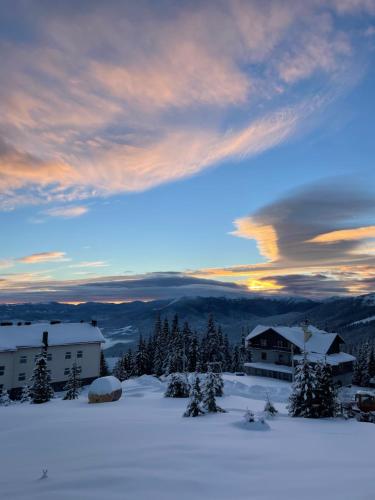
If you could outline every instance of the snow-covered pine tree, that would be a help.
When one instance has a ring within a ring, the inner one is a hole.
[[[101,351],[100,364],[100,376],[102,377],[107,376],[109,375],[109,371],[108,366],[105,359],[103,351]]]
[[[369,354],[370,356],[369,347],[369,343],[365,343],[360,345],[357,351],[357,358],[354,367],[353,380],[353,384],[363,387],[367,387],[370,381],[369,364]]]
[[[216,397],[220,397],[223,396],[224,392],[224,381],[221,373],[219,372],[212,372],[214,373],[215,383],[215,395]]]
[[[159,377],[163,374],[164,353],[164,349],[162,329],[162,323],[161,318],[159,313],[155,321],[154,332],[154,342],[153,365],[153,370],[155,374]]]
[[[79,369],[74,362],[70,371],[69,379],[64,387],[64,390],[67,391],[64,397],[64,400],[69,400],[78,399],[81,387],[81,382],[79,374],[80,373]]]
[[[125,355],[124,355],[120,358],[119,358],[115,365],[113,369],[113,374],[116,378],[122,382],[128,378],[128,373],[125,367]]]
[[[191,338],[189,347],[188,356],[188,363],[187,370],[190,372],[194,372],[198,369],[197,368],[199,357],[199,344],[198,340],[197,335],[198,334],[194,333]]]
[[[231,371],[234,372],[240,371],[244,368],[243,367],[241,363],[240,349],[238,345],[235,345],[233,350],[232,363]]]
[[[370,349],[368,361],[368,369],[369,377],[371,378],[375,377],[375,358],[374,345],[372,345]]]
[[[269,395],[267,392],[266,399],[264,410],[264,413],[266,416],[273,417],[279,412],[277,410],[270,399]]]
[[[138,348],[135,355],[134,366],[134,370],[136,375],[139,376],[146,374],[148,370],[148,366],[147,351],[146,344],[141,334],[139,339],[138,346]]]
[[[30,391],[31,395],[32,403],[37,404],[48,402],[53,396],[54,392],[51,386],[49,374],[47,370],[47,364],[46,355],[43,351],[37,358],[36,360],[32,378],[31,379],[31,384]]]
[[[206,411],[210,413],[223,412],[225,411],[216,404],[216,393],[217,383],[215,375],[212,371],[208,371],[206,377],[205,382],[203,388],[203,405]]]
[[[254,423],[255,421],[255,415],[253,411],[248,409],[247,409],[244,415],[243,414],[243,419],[244,419],[246,423]]]
[[[28,385],[25,385],[22,390],[21,396],[20,398],[20,402],[23,403],[30,402],[31,400],[30,390]]]
[[[319,416],[324,418],[325,417],[332,417],[336,416],[337,411],[338,407],[337,395],[333,380],[332,373],[332,369],[330,365],[326,363],[319,363],[316,365],[317,385],[317,398],[319,406]]]
[[[173,373],[169,376],[168,385],[164,396],[174,398],[184,398],[189,397],[190,388],[189,384],[185,375],[180,373]]]
[[[226,371],[231,371],[232,369],[232,355],[231,348],[227,334],[225,334],[224,337],[224,343],[223,347],[224,351],[223,353],[224,357],[223,370]]]
[[[295,371],[295,379],[293,384],[288,406],[289,414],[294,417],[317,418],[319,417],[319,407],[317,395],[318,385],[315,369],[311,363],[310,364],[305,354],[297,365]]]
[[[200,385],[200,380],[197,374],[194,381],[192,386],[190,394],[190,398],[185,412],[183,416],[186,417],[196,417],[205,414],[201,406],[202,396]]]
[[[3,388],[0,394],[0,406],[9,406],[11,403],[12,402],[9,396],[8,391],[4,388]]]

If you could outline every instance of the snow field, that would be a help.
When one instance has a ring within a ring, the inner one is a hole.
[[[0,471],[0,492],[3,499],[70,500],[264,500],[369,500],[373,498],[373,456],[375,425],[337,419],[323,420],[293,419],[287,416],[284,402],[274,400],[272,395],[286,395],[289,385],[284,382],[248,377],[226,376],[225,396],[217,402],[229,412],[193,418],[181,418],[188,400],[164,398],[165,384],[152,377],[145,376],[123,383],[124,394],[118,402],[89,405],[86,390],[78,400],[68,401],[57,399],[42,405],[16,404],[0,409],[0,437],[2,456]],[[270,430],[264,433],[238,426],[246,407],[259,414],[265,405],[260,395],[261,390],[268,392],[280,414],[269,421]],[[42,469],[48,469],[48,478],[40,480]]]

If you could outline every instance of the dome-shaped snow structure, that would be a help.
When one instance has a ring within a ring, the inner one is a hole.
[[[98,378],[92,382],[90,386],[88,395],[89,403],[94,403],[111,402],[119,400],[122,394],[122,388],[121,383],[116,377],[112,376],[107,376]]]

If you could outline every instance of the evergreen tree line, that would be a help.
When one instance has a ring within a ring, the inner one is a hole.
[[[215,364],[220,370],[234,372],[243,370],[243,364],[246,360],[246,351],[243,333],[240,344],[231,345],[227,336],[220,327],[216,325],[213,316],[209,316],[206,328],[202,336],[192,329],[187,321],[181,326],[177,315],[175,315],[171,323],[167,318],[162,319],[160,315],[156,318],[153,334],[146,340],[141,336],[135,351],[130,349],[119,359],[112,373],[121,381],[133,376],[138,376],[146,374],[159,376],[185,372],[206,372],[211,364]]]
[[[369,386],[371,379],[375,377],[375,345],[367,341],[361,344],[360,344],[354,349],[353,354],[357,358],[354,367],[353,380],[353,384],[363,387]]]
[[[296,417],[317,418],[332,417],[336,416],[339,411],[339,407],[336,388],[333,379],[331,366],[327,363],[322,362],[313,364],[308,361],[305,355],[302,360],[297,364],[295,371],[295,376],[289,401],[288,409],[291,416]]]

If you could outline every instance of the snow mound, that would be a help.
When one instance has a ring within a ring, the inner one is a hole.
[[[138,394],[145,392],[163,392],[164,394],[165,388],[165,384],[156,377],[149,375],[142,375],[142,376],[125,381],[123,384],[128,394],[134,392]]]
[[[234,425],[235,426],[242,429],[248,430],[261,431],[265,431],[270,430],[270,426],[266,421],[262,419],[259,419],[253,422],[247,422],[243,420],[238,422],[235,422]]]
[[[92,382],[89,389],[89,393],[100,395],[104,395],[109,394],[122,389],[121,383],[116,377],[112,376],[102,377],[98,378]]]
[[[288,401],[291,389],[289,385],[273,385],[271,379],[269,385],[249,385],[242,382],[229,380],[225,379],[224,392],[225,396],[232,395],[239,396],[251,399],[260,400],[266,400],[267,396],[274,402],[284,403]]]

